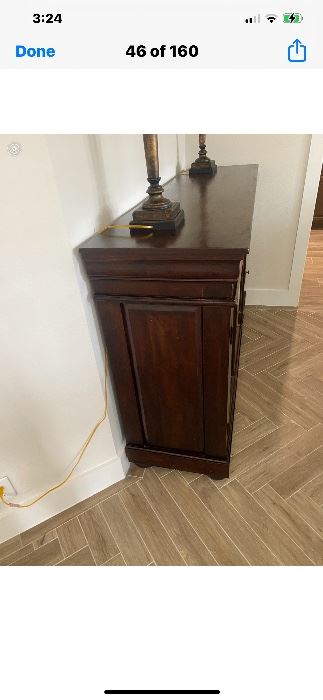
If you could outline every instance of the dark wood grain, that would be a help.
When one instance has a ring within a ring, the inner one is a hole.
[[[121,305],[112,303],[103,298],[97,298],[95,301],[109,354],[109,359],[113,372],[113,376],[121,414],[123,418],[123,422],[127,441],[139,443],[143,442],[143,434],[137,401],[136,391],[127,342]]]
[[[179,453],[174,452],[170,450],[154,449],[147,447],[140,447],[133,445],[127,445],[126,452],[128,459],[143,467],[152,467],[150,466],[163,467],[167,464],[170,469],[176,469],[183,471],[205,474],[215,479],[222,479],[229,476],[229,462],[224,460],[218,461],[208,457],[202,454],[198,455]]]
[[[122,249],[134,252],[139,259],[148,259],[152,252],[158,253],[158,259],[175,259],[180,257],[181,250],[191,251],[191,258],[205,256],[207,250],[209,259],[221,258],[221,253],[227,253],[236,258],[249,251],[258,165],[220,166],[216,177],[202,180],[189,178],[187,173],[170,180],[165,186],[163,193],[173,201],[180,201],[185,214],[185,222],[177,233],[162,232],[140,239],[126,230],[113,233],[95,235],[87,240],[81,247],[83,259],[94,259],[96,248],[111,252],[104,259],[113,258],[113,252]],[[117,219],[114,223],[128,225],[132,213],[139,205],[135,207]]]
[[[312,226],[313,229],[323,229],[323,165],[322,168],[321,175],[320,179],[316,202],[313,221]]]
[[[146,443],[152,446],[199,452],[204,452],[203,416],[202,361],[201,309],[193,306],[136,304],[132,303],[125,306],[128,332],[132,353],[132,359],[135,372]]]
[[[231,366],[231,346],[230,334],[232,314],[231,308],[224,306],[203,308],[203,357],[204,379],[204,413],[205,435],[205,452],[217,458],[228,459],[228,424],[229,420],[228,409],[228,403],[230,396]]]
[[[126,453],[131,461],[141,466],[156,466],[203,473],[218,479],[229,476],[230,451],[245,294],[245,259],[249,249],[257,174],[257,166],[220,167],[215,178],[190,178],[185,174],[171,180],[165,187],[165,194],[173,201],[180,201],[185,211],[185,222],[177,233],[159,232],[140,238],[128,230],[117,229],[91,237],[80,250],[92,288],[106,344],[120,410],[120,416],[127,442]],[[132,211],[117,219],[116,224],[128,224]]]

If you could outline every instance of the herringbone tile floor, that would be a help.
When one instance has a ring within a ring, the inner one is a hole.
[[[300,307],[305,309],[314,310],[320,310],[323,306],[323,230],[313,230],[310,237],[304,272],[300,300]]]
[[[202,476],[169,470],[132,468],[130,475],[124,480],[0,546],[0,565],[218,565],[323,565],[323,312],[286,309],[248,307],[246,311],[238,388],[230,478],[216,482]]]

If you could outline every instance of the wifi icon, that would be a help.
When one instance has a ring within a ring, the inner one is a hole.
[[[269,22],[272,23],[276,20],[278,16],[275,14],[267,14],[266,17]]]

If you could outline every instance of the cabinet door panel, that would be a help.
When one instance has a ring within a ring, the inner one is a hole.
[[[100,319],[111,367],[123,425],[127,442],[138,444],[143,444],[143,434],[134,378],[132,370],[121,304],[100,298],[95,300],[96,306]]]
[[[228,403],[230,391],[231,371],[231,307],[203,307],[203,358],[204,380],[204,410],[205,432],[205,453],[220,459],[226,458],[228,453],[228,442],[227,438],[228,424]]]
[[[187,451],[203,452],[204,447],[203,414],[202,346],[201,331],[201,307],[172,304],[126,303],[125,310],[128,333],[146,442],[148,445]]]

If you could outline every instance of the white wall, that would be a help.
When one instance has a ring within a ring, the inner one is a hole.
[[[207,134],[207,153],[220,165],[259,163],[259,170],[250,253],[248,264],[250,275],[247,281],[247,302],[253,304],[280,304],[289,303],[289,285],[301,206],[310,146],[310,135],[213,135]],[[196,157],[197,149],[197,135],[188,135],[186,139],[186,161],[188,166]]]
[[[78,246],[87,238],[133,206],[144,197],[148,186],[142,135],[57,135],[46,137],[56,177],[56,182],[63,211],[66,227],[66,234],[74,251],[74,264],[90,335],[99,373],[103,385],[104,359],[104,351],[91,291],[78,254]],[[159,135],[159,153],[161,181],[165,182],[175,175],[176,170],[185,167],[185,138],[174,135]],[[117,453],[123,459],[124,449],[124,440],[112,387],[109,382],[109,418]]]
[[[72,247],[77,246],[96,231],[129,209],[146,196],[145,191],[148,186],[142,135],[57,135],[46,137],[55,173],[65,220],[67,233]],[[159,135],[159,152],[161,181],[165,182],[174,176],[177,167],[184,167],[183,155],[178,152],[184,141],[184,136],[180,138],[179,146],[176,135]]]
[[[18,501],[29,500],[64,477],[69,463],[103,410],[103,355],[95,317],[91,309],[89,292],[73,248],[112,218],[134,204],[144,196],[146,177],[141,136],[15,136],[0,136],[0,163],[1,279],[0,316],[1,329],[0,358],[1,365],[0,410],[1,437],[0,448],[0,476],[9,476],[18,492]],[[62,489],[29,509],[17,510],[0,507],[0,542],[64,509],[123,477],[123,439],[110,386],[109,397],[109,420],[100,428],[77,470],[76,476]],[[160,137],[161,174],[165,180],[173,176],[178,166],[177,140],[175,136]],[[22,153],[16,157],[9,156],[5,146],[13,140],[23,144]]]

